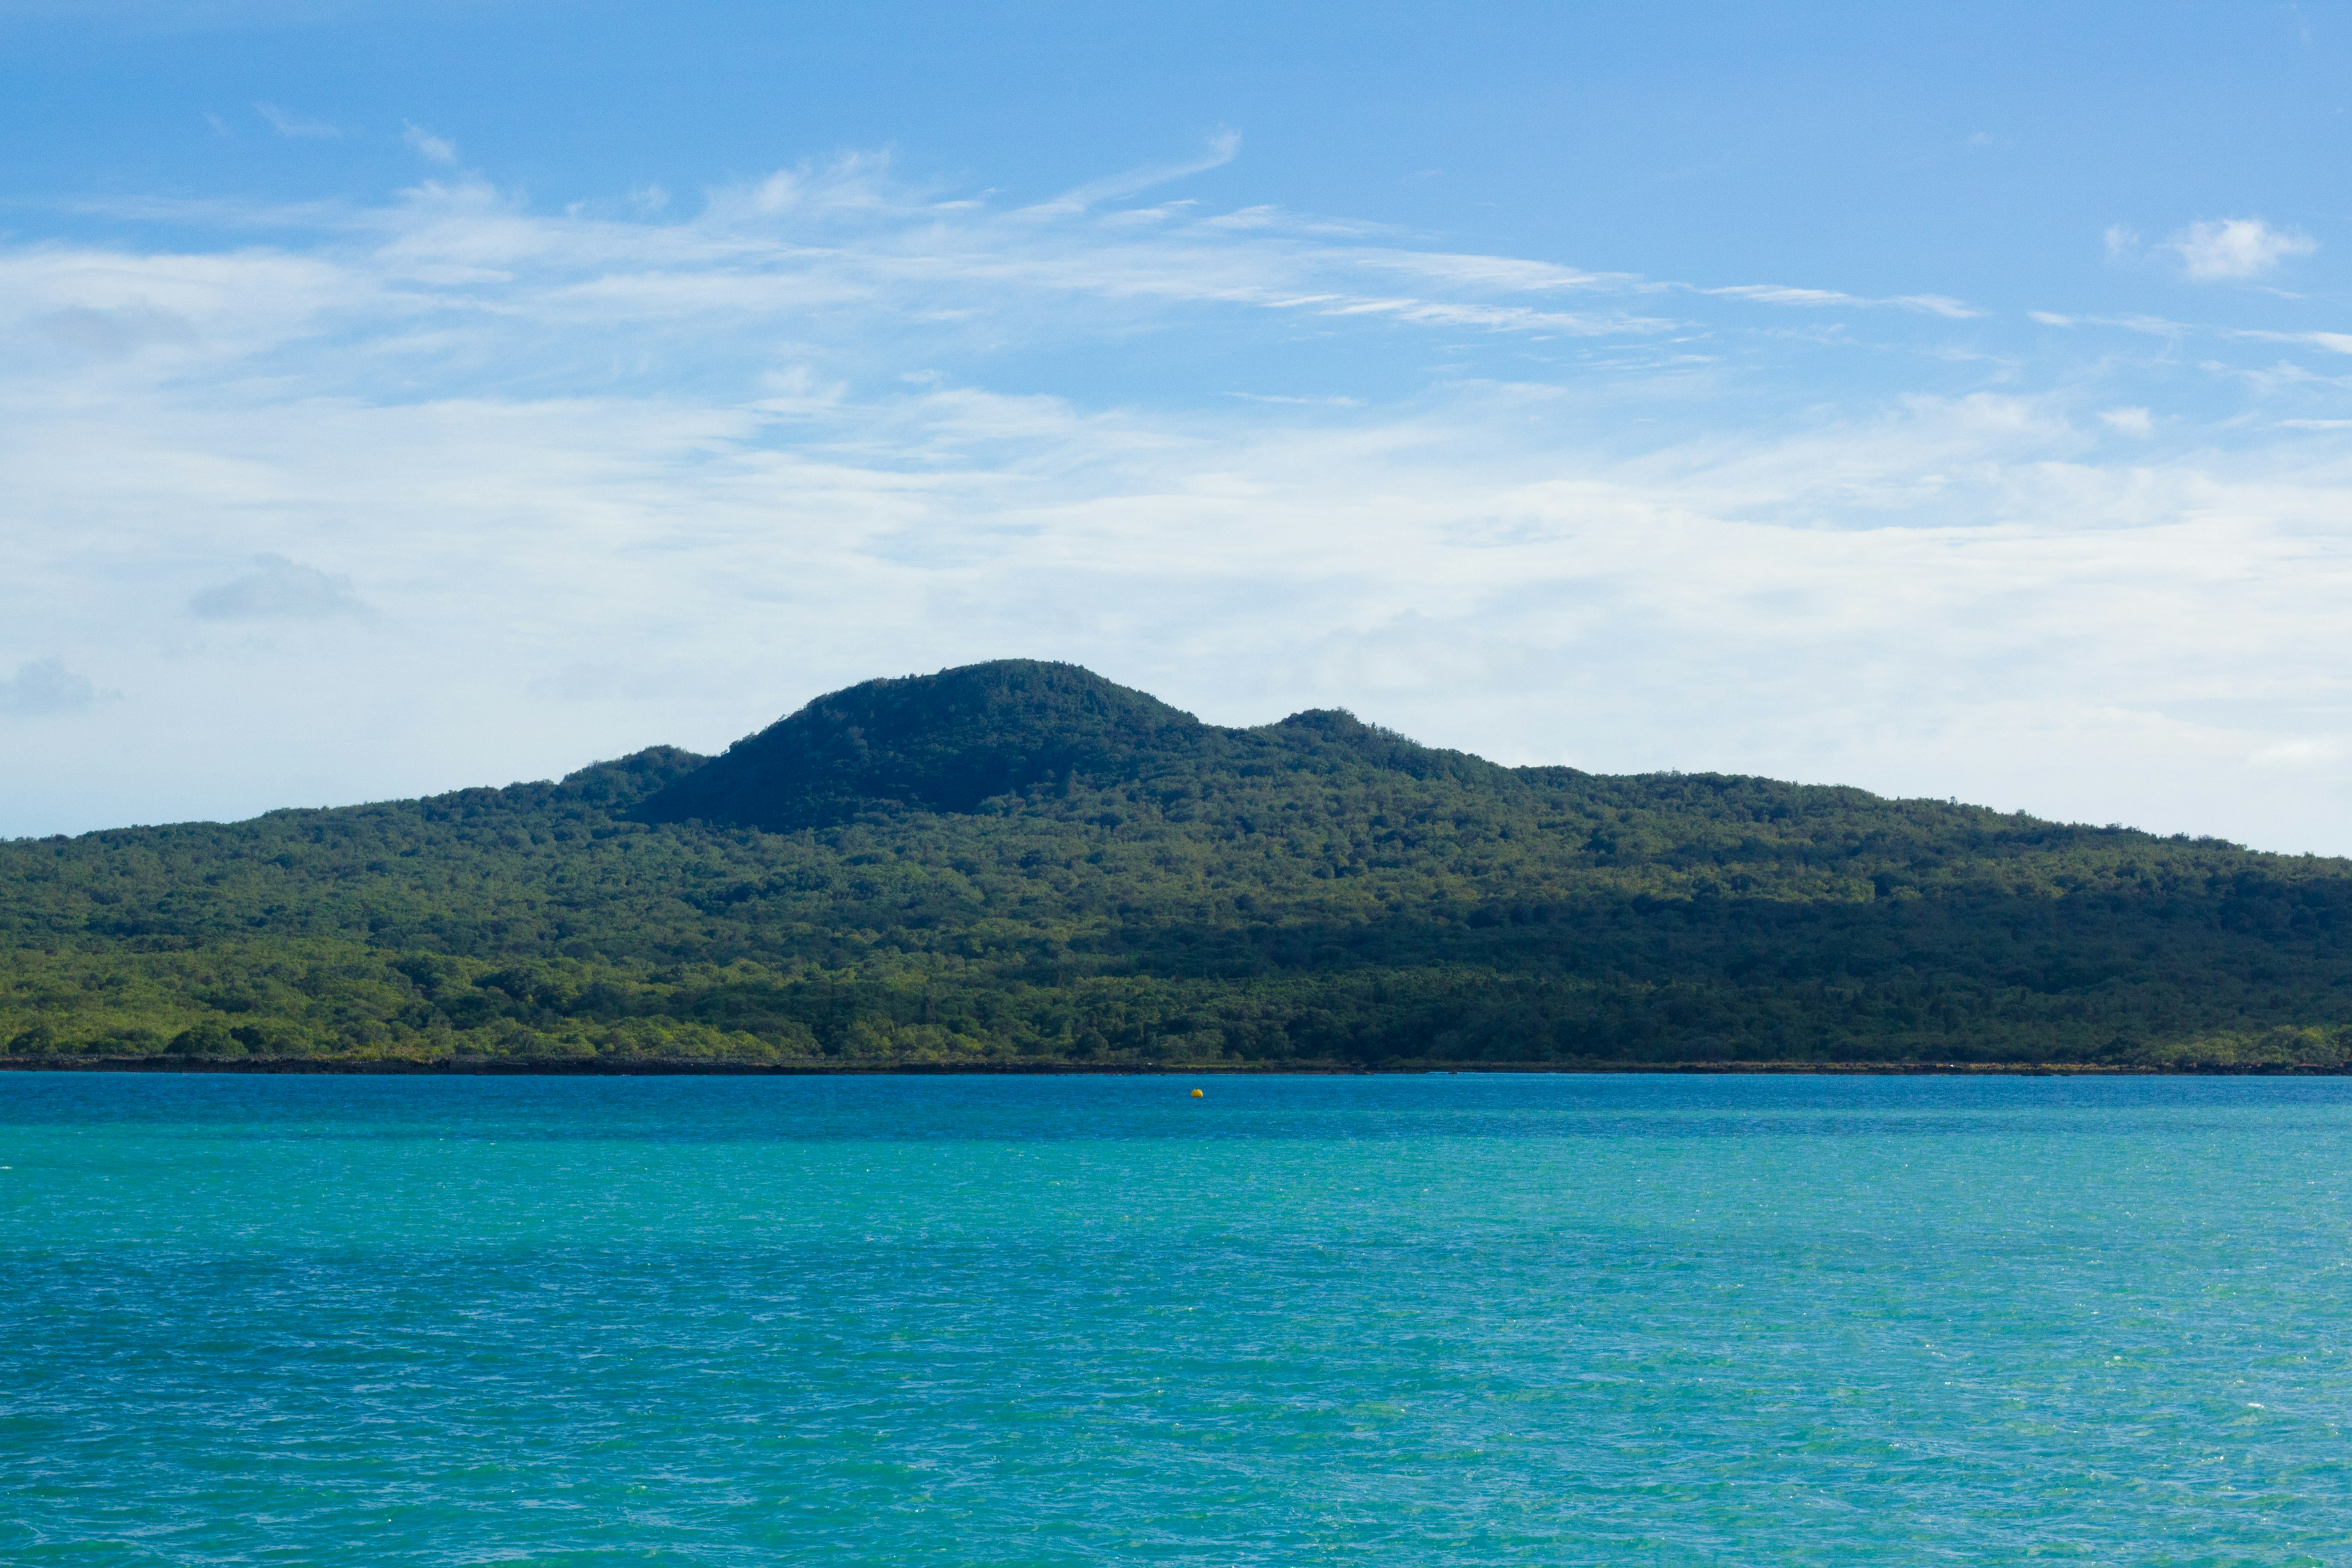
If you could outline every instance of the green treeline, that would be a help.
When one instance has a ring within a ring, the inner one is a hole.
[[[1998,1061],[2342,1066],[2352,1057],[2352,865],[1750,778],[1507,770],[1319,712],[1253,731],[1178,727],[1115,753],[1022,745],[981,767],[928,751],[921,764],[959,790],[1007,786],[943,811],[890,768],[896,738],[866,713],[797,740],[798,754],[856,746],[795,827],[648,819],[704,760],[665,748],[548,783],[407,802],[0,845],[0,1047],[17,1058],[163,1056],[843,1062]],[[1001,730],[1083,731],[1055,694],[1018,693]],[[742,747],[741,778],[704,796],[750,799],[777,767]],[[939,727],[918,711],[895,721],[918,740]]]

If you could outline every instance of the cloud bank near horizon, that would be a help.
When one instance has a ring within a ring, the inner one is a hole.
[[[1008,654],[1071,658],[1228,723],[1329,703],[1501,761],[1753,772],[2330,851],[2352,851],[2343,599],[2352,579],[2340,333],[2103,319],[2090,310],[2007,311],[1927,292],[1870,299],[1793,281],[1660,279],[1450,248],[1426,237],[1259,205],[1213,211],[1176,193],[1238,144],[1222,137],[1202,153],[1024,205],[901,177],[875,154],[803,165],[713,192],[688,216],[645,192],[549,214],[476,176],[447,172],[376,206],[116,201],[103,216],[154,239],[0,246],[0,463],[24,566],[0,587],[1,657],[34,695],[5,720],[33,755],[0,832],[27,833],[372,797],[549,773],[659,740],[709,749],[846,681]],[[2294,246],[2194,226],[2219,279],[2274,269]],[[455,146],[420,131],[419,154],[446,169]]]

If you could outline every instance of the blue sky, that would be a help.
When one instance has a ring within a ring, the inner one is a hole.
[[[31,834],[385,796],[551,773],[661,740],[710,749],[841,683],[1005,654],[1075,658],[1226,723],[1328,703],[1504,761],[1752,772],[2325,852],[2352,852],[2352,322],[2345,280],[2351,11],[2338,5],[1406,7],[0,4],[0,833]]]

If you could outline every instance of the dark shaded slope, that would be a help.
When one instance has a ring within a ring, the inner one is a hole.
[[[934,676],[874,680],[824,697],[728,750],[721,757],[646,801],[639,815],[652,822],[709,821],[784,831],[836,825],[880,805],[940,812],[969,812],[984,800],[1080,774],[1100,780],[1129,777],[1145,763],[1201,752],[1213,733],[1190,715],[1072,665],[1005,659],[949,670]]]

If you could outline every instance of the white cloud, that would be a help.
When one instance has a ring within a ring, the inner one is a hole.
[[[1740,299],[1765,303],[1807,306],[1843,306],[1860,305],[1866,302],[1855,296],[1833,290],[1778,285],[1738,285],[1710,289],[1705,291],[1717,296]]]
[[[189,601],[191,614],[206,620],[321,619],[368,616],[370,608],[359,598],[349,576],[333,575],[279,555],[258,556],[252,569],[233,580],[199,592]]]
[[[1780,285],[1737,285],[1708,288],[1697,291],[1715,296],[1738,299],[1761,303],[1810,307],[1902,308],[1953,320],[1972,319],[1984,313],[1963,301],[1945,296],[1922,294],[1881,298],[1857,296],[1835,290]]]
[[[1363,406],[1363,400],[1342,395],[1317,396],[1251,393],[1234,391],[1223,395],[1235,400],[1301,406],[1322,406],[1354,408]]]
[[[285,138],[322,140],[340,138],[342,133],[340,128],[329,122],[291,113],[270,102],[256,101],[252,107],[278,136]]]
[[[0,717],[47,717],[86,712],[96,705],[99,694],[89,679],[68,669],[61,660],[54,658],[23,663],[11,679],[0,682]]]
[[[2144,438],[2153,435],[2152,415],[2147,407],[2119,406],[2101,411],[2098,415],[2100,421],[2120,433]]]
[[[2251,765],[2258,767],[2302,767],[2336,763],[2346,754],[2347,743],[2343,737],[2299,737],[2262,746],[2246,759]]]
[[[443,164],[454,164],[457,155],[457,146],[453,140],[436,135],[412,122],[404,122],[403,141],[409,146],[429,161]]]
[[[267,523],[341,550],[386,587],[370,640],[347,651],[158,657],[142,714],[187,752],[183,792],[264,735],[292,733],[349,771],[350,796],[539,774],[656,739],[713,748],[822,689],[868,676],[1016,652],[1077,658],[1224,721],[1258,721],[1313,702],[1344,702],[1427,739],[1504,757],[1605,768],[1710,767],[1837,780],[2298,843],[2333,806],[2327,790],[2264,794],[2231,771],[2263,741],[2244,721],[2176,719],[2176,700],[2256,689],[2307,705],[2328,700],[2352,554],[2314,529],[2342,507],[2330,474],[2102,471],[2078,459],[2059,409],[2020,399],[1920,400],[1885,416],[1768,438],[1706,437],[1617,456],[1576,438],[1590,406],[1499,386],[1363,416],[1141,416],[940,385],[776,417],[667,402],[277,406],[266,423],[205,408],[154,411],[101,484],[58,461],[14,465],[50,511],[103,531],[109,551],[161,559]],[[289,785],[262,775],[239,808],[283,803]],[[43,560],[25,593],[79,570],[68,556]],[[169,814],[152,800],[114,815]]]
[[[1971,319],[1981,316],[1984,312],[1962,301],[1946,296],[1927,294],[1897,296],[1886,302],[1955,320]]]
[[[2220,329],[2224,335],[2248,341],[2304,345],[2317,348],[2331,353],[2352,354],[2352,334],[2320,331],[2290,331],[2253,329]]]
[[[1241,144],[1240,133],[1227,129],[1212,137],[1202,153],[1194,158],[1139,167],[1082,184],[1029,210],[1039,215],[1078,213],[1104,201],[1138,194],[1146,189],[1225,165],[1237,157]]]
[[[820,690],[868,676],[1018,652],[1076,658],[1227,722],[1328,702],[1507,761],[1763,772],[2312,847],[2352,847],[2352,768],[2249,769],[2263,748],[2329,735],[2352,662],[2352,442],[2279,423],[2333,405],[2263,404],[2270,449],[2219,443],[2170,391],[2127,455],[2098,437],[2156,395],[2106,382],[2044,385],[2007,363],[1970,385],[1941,361],[1947,317],[1915,306],[1876,314],[1868,364],[1824,382],[1784,374],[1780,344],[1843,355],[1787,301],[1268,221],[1239,227],[1168,203],[1148,226],[1085,205],[1013,211],[896,182],[881,160],[855,157],[712,193],[699,212],[640,219],[627,200],[549,216],[475,179],[427,181],[380,208],[209,215],[229,233],[211,250],[0,246],[0,461],[22,529],[0,585],[0,621],[32,647],[105,647],[136,696],[13,763],[0,833],[369,797],[549,773],[656,740],[714,748]],[[1055,379],[1078,355],[1154,376]],[[1053,393],[1097,384],[1152,390],[1127,400]],[[318,616],[341,617],[334,637],[289,635]],[[1190,395],[1162,390],[1220,352]]]
[[[2298,231],[2275,229],[2259,218],[2234,218],[2194,223],[2172,235],[2166,247],[2179,256],[2188,277],[2198,281],[2245,280],[2267,275],[2286,258],[2310,255],[2318,248],[2316,241]]]

